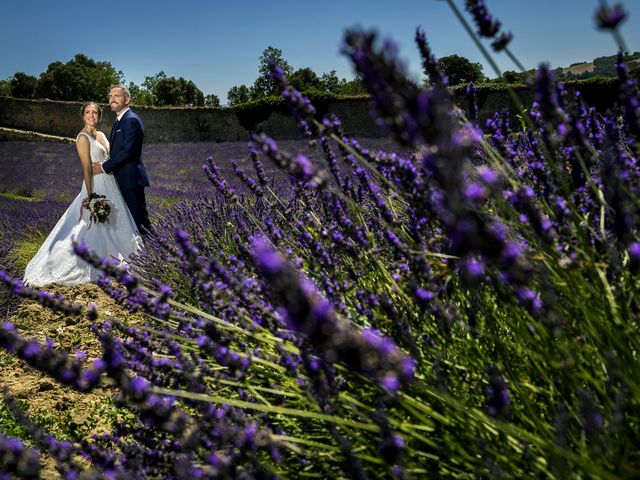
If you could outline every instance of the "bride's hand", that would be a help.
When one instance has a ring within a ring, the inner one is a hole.
[[[89,207],[89,200],[91,200],[87,197],[88,198],[83,199],[80,206],[80,215],[79,220],[81,220],[84,212],[84,209]]]

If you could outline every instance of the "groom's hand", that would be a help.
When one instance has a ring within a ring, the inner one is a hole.
[[[92,166],[92,174],[95,175],[104,173],[101,164],[97,163],[93,163]]]

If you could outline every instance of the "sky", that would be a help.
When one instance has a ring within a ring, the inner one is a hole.
[[[271,46],[282,50],[283,56],[294,69],[309,67],[318,74],[335,70],[340,78],[352,79],[354,75],[350,62],[339,50],[346,28],[373,29],[395,42],[410,75],[417,79],[421,77],[420,58],[414,42],[415,29],[419,26],[425,31],[430,46],[437,57],[458,54],[482,64],[486,75],[494,78],[494,73],[444,0],[400,0],[383,2],[375,0],[325,0],[313,2],[298,0],[211,0],[183,1],[149,0],[122,2],[82,2],[63,0],[2,0],[0,7],[0,79],[7,79],[19,71],[38,77],[54,61],[67,62],[80,52],[98,61],[107,61],[124,73],[126,82],[141,84],[145,77],[164,71],[167,76],[183,77],[194,82],[205,94],[216,94],[225,104],[229,87],[242,84],[250,86],[258,75],[259,58],[266,47]],[[485,0],[490,12],[502,22],[503,28],[515,34],[510,49],[527,70],[545,61],[554,68],[617,53],[617,46],[610,34],[596,29],[593,17],[600,0]],[[629,52],[640,51],[640,0],[622,1],[629,16],[620,29]],[[494,56],[501,70],[518,70],[504,54]],[[454,0],[462,8],[463,0]]]

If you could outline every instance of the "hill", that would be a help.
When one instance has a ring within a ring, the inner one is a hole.
[[[617,75],[615,68],[617,59],[617,55],[597,57],[590,62],[581,62],[575,63],[569,66],[558,69],[562,75],[568,79],[582,79],[597,76],[613,77]],[[635,53],[625,55],[623,60],[632,67],[640,64],[640,52],[633,52]]]

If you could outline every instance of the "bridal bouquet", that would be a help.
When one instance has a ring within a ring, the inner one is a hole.
[[[88,209],[90,213],[89,224],[90,225],[94,223],[103,223],[108,221],[111,211],[111,207],[105,195],[100,195],[92,192],[91,194],[84,202],[83,206]]]

